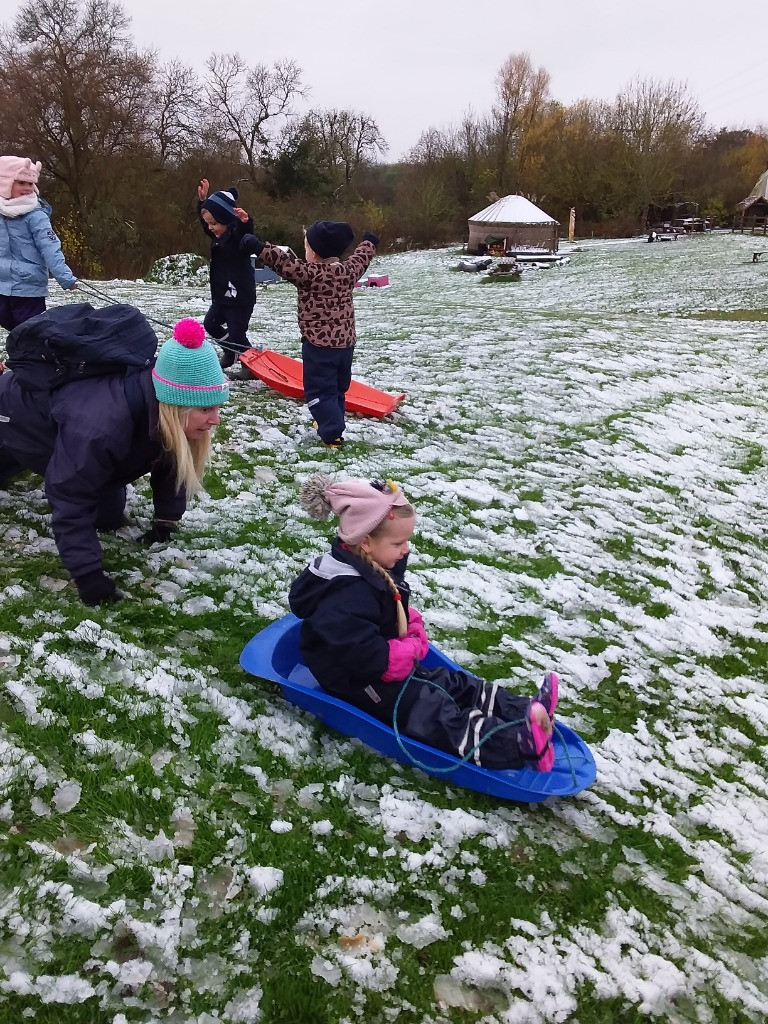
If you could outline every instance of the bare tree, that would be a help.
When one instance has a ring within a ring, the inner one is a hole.
[[[500,69],[496,78],[497,102],[493,108],[489,125],[489,136],[494,150],[498,190],[503,195],[513,183],[519,186],[519,180],[524,172],[526,161],[535,147],[528,135],[545,111],[549,98],[550,75],[544,68],[534,68],[529,53],[511,54]]]
[[[458,125],[451,125],[444,128],[430,128],[423,132],[407,156],[408,162],[433,165],[449,158],[460,158],[475,162],[485,158],[487,145],[487,124],[482,120],[477,120],[471,109],[466,112]]]
[[[286,60],[275,62],[270,69],[262,63],[250,68],[238,54],[212,54],[207,63],[208,72],[204,88],[210,115],[223,121],[225,135],[237,142],[247,162],[251,180],[256,183],[261,159],[274,141],[275,134],[293,114],[292,102],[297,98],[304,96],[306,91],[302,86],[300,68],[292,61]]]
[[[375,154],[384,154],[389,148],[376,122],[369,116],[363,113],[355,114],[348,110],[341,122],[343,130],[339,139],[339,154],[344,173],[345,184],[349,184],[354,174],[363,163],[374,158]]]
[[[101,167],[117,154],[134,153],[148,146],[152,82],[155,66],[153,54],[137,52],[128,34],[129,21],[120,4],[105,0],[88,0],[82,5],[76,0],[31,0],[20,8],[12,27],[0,34],[0,63],[4,68],[0,87],[0,135],[5,144],[42,160],[48,172],[67,187],[78,215],[84,215],[97,195],[110,186]]]
[[[326,172],[341,185],[348,186],[358,169],[377,154],[387,152],[387,144],[375,121],[368,115],[347,110],[332,109],[310,112],[306,119],[309,130],[315,137],[318,151]]]
[[[652,203],[665,203],[697,135],[702,131],[704,122],[699,106],[682,83],[635,79],[617,98],[613,106],[613,127],[617,136],[617,170],[623,176],[637,213],[641,230],[645,227],[648,209]]]
[[[199,87],[197,77],[192,69],[173,59],[159,70],[154,92],[153,136],[161,167],[169,161],[181,159],[201,138],[201,129],[199,111]]]
[[[420,137],[407,155],[407,162],[432,166],[441,161],[451,150],[451,141],[449,136],[445,131],[435,128],[429,128],[421,133]]]
[[[424,172],[429,172],[433,181],[439,180],[447,193],[452,196],[457,209],[469,212],[477,208],[478,201],[482,200],[495,182],[495,178],[489,169],[488,126],[486,119],[478,119],[470,109],[464,114],[460,123],[443,129],[430,129],[423,133],[408,155],[408,161],[420,165]]]

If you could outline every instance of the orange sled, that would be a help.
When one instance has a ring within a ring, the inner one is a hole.
[[[251,348],[240,354],[240,362],[252,373],[270,387],[287,396],[304,400],[302,369],[302,362],[270,350],[261,351]],[[405,397],[405,393],[393,395],[353,380],[347,393],[345,403],[347,411],[375,417],[384,417],[393,411]]]

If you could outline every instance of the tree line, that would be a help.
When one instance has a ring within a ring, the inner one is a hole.
[[[697,102],[680,82],[636,78],[611,102],[588,100],[565,106],[550,95],[550,75],[525,53],[512,54],[497,72],[492,109],[479,115],[468,113],[448,129],[426,128],[405,161],[386,163],[387,143],[373,117],[352,109],[296,109],[310,92],[301,70],[292,59],[248,65],[238,53],[211,53],[202,76],[176,59],[163,63],[156,52],[137,49],[130,32],[130,18],[116,0],[29,0],[0,32],[0,150],[43,160],[43,194],[54,207],[54,221],[71,266],[82,276],[132,276],[145,273],[156,258],[173,252],[206,250],[193,205],[197,181],[205,175],[218,188],[235,184],[261,235],[301,248],[301,226],[319,218],[349,220],[357,230],[372,229],[390,249],[442,245],[465,239],[467,217],[484,207],[492,196],[521,192],[565,225],[572,206],[576,211],[578,235],[622,235],[644,230],[647,219],[672,211],[701,214],[724,224],[767,164],[768,130],[708,128]]]

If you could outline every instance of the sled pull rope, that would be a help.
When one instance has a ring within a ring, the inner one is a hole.
[[[79,287],[84,288],[102,300],[115,305],[119,300],[102,291],[91,284],[81,280],[78,283]],[[220,341],[214,338],[213,341],[222,349],[226,351],[230,351],[240,354],[243,350],[228,344],[224,341]],[[147,320],[164,328],[172,332],[175,326],[159,320],[144,313]]]
[[[112,304],[117,304],[119,300],[102,291],[89,283],[81,280],[78,283],[80,287],[84,288],[102,300]],[[173,326],[143,313],[147,320],[172,331]]]
[[[403,683],[397,697],[393,711],[393,728],[398,746],[407,759],[414,765],[430,774],[449,774],[468,762],[477,750],[496,733],[510,727],[525,724],[525,718],[499,724],[492,729],[456,763],[443,768],[432,767],[421,762],[406,749],[401,739],[401,734],[397,724],[397,715],[401,699],[416,670],[415,666]],[[572,758],[565,742],[564,745],[566,757],[574,786],[577,784]],[[428,685],[437,688],[452,700],[455,705],[457,703],[450,693],[438,684],[430,681]],[[553,730],[558,736],[562,736],[556,724],[553,721]]]

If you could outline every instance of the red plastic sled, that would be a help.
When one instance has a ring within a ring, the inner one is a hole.
[[[389,285],[389,279],[388,275],[381,275],[377,276],[369,276],[361,278],[355,285],[355,288],[365,288],[388,287]]]
[[[252,373],[270,387],[287,396],[303,400],[304,396],[302,370],[302,362],[270,350],[248,349],[240,355],[240,362]],[[405,393],[393,395],[353,380],[346,395],[346,407],[347,411],[375,417],[384,417],[393,411],[405,398]]]

